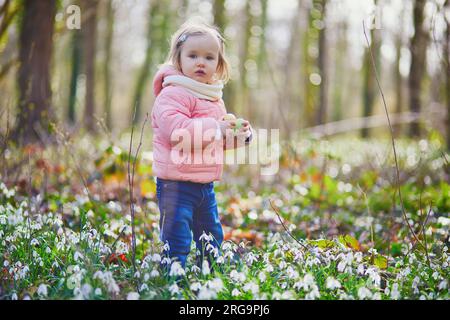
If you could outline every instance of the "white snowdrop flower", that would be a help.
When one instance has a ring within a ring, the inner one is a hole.
[[[246,257],[247,263],[251,266],[254,262],[258,261],[258,255],[256,255],[252,252],[249,252]]]
[[[387,286],[384,290],[385,295],[389,295],[390,294],[390,290]]]
[[[432,275],[432,276],[436,281],[439,277],[439,273],[435,271]]]
[[[23,299],[24,300],[31,300],[31,298],[28,294],[24,296]]]
[[[127,295],[127,300],[139,300],[140,297],[139,293],[135,292],[129,292]]]
[[[447,289],[448,285],[448,284],[447,280],[444,280],[440,282],[438,286],[438,289],[441,290]]]
[[[79,261],[79,260],[83,259],[83,255],[79,252],[77,250],[74,254],[74,259],[75,261]]]
[[[382,300],[382,296],[381,296],[380,292],[376,292],[375,294],[374,292],[372,299],[375,300]]]
[[[360,287],[358,290],[358,295],[359,299],[363,300],[366,299],[371,299],[372,297],[372,293],[368,288],[364,287]]]
[[[259,287],[255,282],[251,281],[251,282],[245,284],[243,288],[243,290],[247,292],[251,292],[254,296],[255,295],[259,292]]]
[[[234,256],[234,255],[233,251],[226,251],[224,257],[230,260],[232,260]]]
[[[197,282],[195,282],[190,285],[190,290],[193,291],[197,291],[202,287],[201,283]]]
[[[304,259],[303,253],[299,251],[299,252],[296,253],[293,260],[296,262],[297,261],[303,261]]]
[[[201,287],[198,294],[198,299],[201,300],[208,300],[215,299],[217,296],[216,292],[207,288],[203,287]]]
[[[147,282],[150,278],[150,274],[149,273],[145,273],[144,276],[144,281]]]
[[[232,291],[232,293],[231,293],[233,297],[239,296],[241,294],[239,290],[236,288],[235,287]]]
[[[158,270],[157,269],[153,269],[150,273],[150,277],[153,278],[155,278],[159,276],[160,274]]]
[[[171,262],[171,258],[167,257],[165,257],[161,260],[161,264],[170,264]]]
[[[104,275],[102,271],[98,270],[100,271],[96,271],[93,276],[94,279],[98,279],[102,280],[104,279]]]
[[[211,251],[215,249],[214,245],[210,243],[208,243],[206,247],[206,252],[207,252]]]
[[[282,293],[280,298],[283,300],[292,300],[294,297],[293,293],[290,291],[286,291]]]
[[[306,294],[305,299],[308,300],[314,300],[318,298],[320,298],[320,293],[318,289],[317,285],[313,285],[310,292]]]
[[[185,275],[185,271],[181,265],[178,261],[176,261],[172,263],[169,274],[171,276],[183,276]]]
[[[136,271],[134,275],[135,278],[140,278],[140,272],[138,271]]]
[[[286,271],[287,275],[290,279],[296,279],[300,276],[299,275],[298,271],[294,270],[291,266],[289,266]]]
[[[226,241],[227,242],[223,242],[222,247],[223,251],[231,250],[232,248],[232,246],[230,242]]]
[[[101,288],[97,288],[94,290],[94,294],[98,296],[102,295],[102,291]]]
[[[9,265],[9,261],[7,260],[5,260],[3,264],[4,267],[8,267]]]
[[[200,272],[201,271],[200,267],[196,266],[198,265],[194,265],[191,267],[191,271],[196,274]]]
[[[230,278],[235,281],[238,282],[244,282],[246,279],[246,277],[244,273],[243,272],[239,272],[235,270],[232,270],[230,273]]]
[[[39,245],[39,241],[37,239],[33,238],[30,243],[32,246]]]
[[[51,250],[48,246],[45,251],[48,255],[49,254],[51,253]]]
[[[272,299],[274,300],[278,300],[282,299],[282,294],[280,292],[276,291],[272,294]]]
[[[340,273],[344,272],[344,270],[346,266],[346,262],[345,260],[341,260],[338,264],[337,268],[339,272],[342,272]]]
[[[144,260],[141,264],[141,269],[145,269],[149,268],[149,267],[148,263]]]
[[[140,288],[140,292],[143,292],[148,290],[149,289],[147,284],[145,283],[143,283]]]
[[[42,297],[47,297],[48,293],[47,285],[45,284],[40,284],[37,290],[37,294]]]
[[[364,270],[365,268],[363,264],[359,264],[357,268],[357,273],[362,275],[363,273],[364,275]]]
[[[303,281],[306,286],[310,286],[314,284],[315,284],[315,280],[313,276],[309,273],[304,276]]]
[[[151,260],[153,262],[159,262],[157,263],[161,262],[161,258],[160,254],[156,253],[152,255]]]
[[[86,283],[87,284],[84,284],[81,288],[81,292],[84,298],[88,299],[92,291],[92,287],[91,285]]]
[[[282,259],[278,265],[281,270],[283,270],[285,267],[286,269],[287,263],[283,260]]]
[[[12,300],[18,300],[18,297],[16,293],[14,292],[11,297]]]
[[[217,256],[216,263],[218,264],[222,264],[226,261],[224,261],[224,257],[223,256],[219,256],[218,258]]]
[[[326,288],[332,290],[333,290],[341,288],[341,283],[339,281],[332,277],[328,277],[326,280]]]
[[[426,300],[426,297],[423,295],[422,294],[419,298],[419,300]]]
[[[295,282],[293,286],[293,288],[298,290],[302,289],[304,285],[303,280],[298,280],[300,281]]]
[[[260,271],[258,275],[258,277],[260,281],[261,283],[262,281],[262,283],[266,281],[266,276],[265,272],[261,271]]]
[[[392,299],[396,300],[400,298],[400,292],[398,291],[398,287],[399,287],[398,283],[394,283],[392,287],[391,295],[390,295]]]
[[[203,260],[202,265],[202,274],[204,275],[208,275],[210,274],[210,270],[209,263],[207,260]]]
[[[266,271],[266,272],[270,273],[274,271],[274,267],[270,264],[268,264],[265,269]]]
[[[365,274],[369,274],[369,278],[373,283],[375,286],[379,286],[381,281],[381,278],[377,271],[373,268],[368,268]]]
[[[207,242],[211,241],[211,237],[209,236],[204,232],[203,232],[201,236],[199,238],[200,241],[207,241]]]
[[[208,282],[208,284],[209,288],[217,292],[219,292],[223,290],[224,289],[224,285],[222,280],[219,278],[214,278],[214,279]]]
[[[168,242],[166,240],[166,242],[163,247],[163,251],[169,251],[170,250],[170,246]]]
[[[171,293],[173,295],[178,294],[180,292],[179,289],[178,285],[175,283],[173,284],[169,287],[170,294]]]

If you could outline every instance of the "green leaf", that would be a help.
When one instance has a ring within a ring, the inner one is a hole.
[[[317,240],[312,240],[308,242],[312,244],[313,244],[322,249],[331,248],[335,246],[335,244],[332,240],[324,239],[319,239]]]
[[[388,264],[387,263],[387,258],[381,255],[376,255],[373,262],[378,268],[382,269],[386,269]]]
[[[359,243],[355,238],[350,235],[340,235],[339,237],[339,241],[343,244],[350,248],[354,250],[360,251],[361,248]]]

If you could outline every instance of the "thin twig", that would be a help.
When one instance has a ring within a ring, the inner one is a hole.
[[[135,154],[132,168],[132,172],[130,172],[131,155],[133,138],[134,129],[134,125],[132,125],[131,132],[129,151],[128,160],[128,180],[129,184],[130,204],[131,221],[132,237],[132,260],[134,272],[136,272],[135,255],[136,257],[136,246],[135,223],[135,212],[133,195],[134,187],[134,179],[136,163],[138,156],[139,151],[142,144],[143,133],[144,131],[145,125],[148,119],[148,112],[141,129],[140,140]],[[133,118],[133,124],[135,119],[137,104],[136,102],[135,106]]]
[[[309,250],[308,247],[301,243],[298,239],[294,237],[285,225],[282,220],[277,210],[273,205],[271,199],[269,199],[270,204],[272,208],[275,212],[278,217],[279,220],[281,224],[289,236],[293,239],[304,248],[307,250]]]
[[[395,141],[392,126],[390,120],[388,111],[383,91],[381,87],[376,66],[375,61],[371,47],[366,33],[365,23],[363,20],[363,29],[369,52],[370,52],[371,60],[378,88],[381,94],[385,111],[389,126],[390,130],[392,144],[394,155],[396,171],[396,185],[398,190],[399,198],[401,205],[403,217],[411,233],[418,243],[420,243],[423,247],[423,245],[418,238],[408,220],[405,209],[402,197],[400,185],[400,172],[399,172],[397,156],[395,145]]]

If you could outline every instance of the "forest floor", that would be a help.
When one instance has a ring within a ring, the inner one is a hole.
[[[226,166],[222,182],[215,182],[215,190],[225,237],[221,252],[210,265],[206,260],[197,266],[194,243],[185,270],[174,262],[167,273],[161,266],[169,263],[159,239],[159,213],[155,195],[155,181],[151,171],[152,153],[144,150],[152,143],[146,140],[137,158],[129,157],[130,134],[126,134],[117,142],[80,135],[44,149],[34,145],[19,150],[11,147],[5,150],[0,185],[0,299],[449,299],[449,257],[450,195],[448,161],[441,138],[433,133],[421,141],[397,140],[401,200],[396,185],[396,173],[390,140],[368,140],[337,138],[324,143],[310,139],[301,140],[292,148],[282,145],[278,173],[271,177],[261,177],[258,173],[259,167],[246,164]],[[134,265],[133,260],[128,167],[132,170],[135,159],[134,189],[136,248]],[[131,154],[136,155],[136,141]],[[289,150],[296,150],[296,158]],[[206,243],[204,250],[212,250]]]

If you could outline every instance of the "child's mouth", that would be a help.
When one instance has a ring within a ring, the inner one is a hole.
[[[202,76],[206,74],[205,73],[204,71],[196,71],[195,74],[198,75]]]

